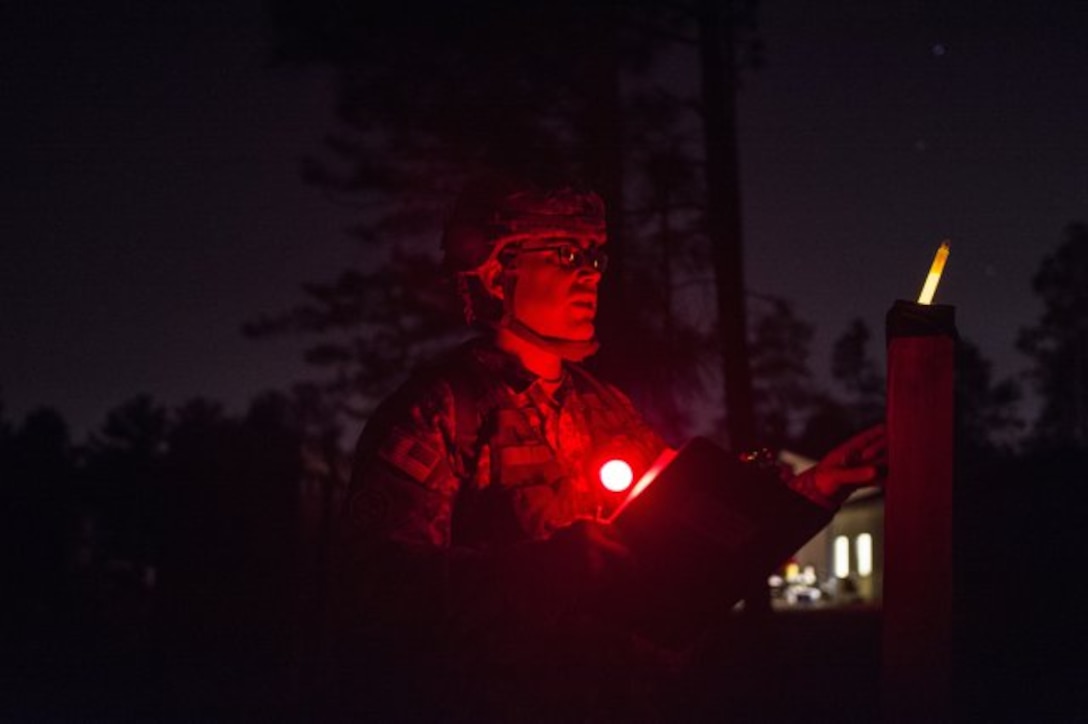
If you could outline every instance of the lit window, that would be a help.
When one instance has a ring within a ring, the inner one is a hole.
[[[847,578],[850,572],[849,549],[849,540],[847,536],[837,536],[834,541],[834,548],[833,559],[834,573],[837,578]]]
[[[855,543],[855,550],[858,574],[863,577],[870,576],[872,573],[873,551],[872,536],[866,532],[857,536]]]

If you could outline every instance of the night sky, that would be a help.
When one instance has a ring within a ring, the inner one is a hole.
[[[42,404],[58,408],[78,436],[98,426],[108,409],[142,391],[171,406],[197,394],[217,399],[237,411],[256,393],[302,377],[301,341],[251,341],[240,336],[240,323],[299,302],[301,282],[327,279],[364,258],[343,232],[353,215],[301,181],[300,158],[320,151],[320,135],[333,126],[333,86],[328,73],[268,68],[269,37],[260,0],[232,0],[205,6],[162,2],[106,3],[5,10],[0,22],[1,161],[5,172],[0,178],[0,398],[9,421]],[[882,335],[884,313],[895,298],[915,298],[938,242],[951,237],[952,255],[936,301],[957,306],[960,333],[978,343],[1002,376],[1020,373],[1027,362],[1012,349],[1017,331],[1039,315],[1029,282],[1043,255],[1060,244],[1067,223],[1088,220],[1088,20],[1077,2],[1018,3],[810,2],[764,0],[760,16],[767,66],[745,78],[740,109],[746,249],[750,290],[788,297],[819,332],[811,366],[824,371],[829,343],[857,315]]]

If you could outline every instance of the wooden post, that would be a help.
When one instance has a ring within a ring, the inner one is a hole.
[[[952,716],[953,505],[955,310],[951,306],[919,304],[900,300],[887,313],[887,422],[889,471],[885,494],[884,593],[882,643],[882,705],[885,722],[942,721]]]

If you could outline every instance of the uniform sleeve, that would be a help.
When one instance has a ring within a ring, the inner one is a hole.
[[[382,541],[439,549],[449,547],[452,509],[460,485],[454,469],[452,394],[448,386],[438,382],[405,387],[382,405],[369,422],[358,443],[342,523],[349,536],[359,542]]]
[[[440,383],[412,380],[381,404],[367,424],[357,443],[350,482],[336,520],[330,584],[332,627],[337,643],[349,656],[381,646],[414,651],[431,639],[442,616],[445,559],[449,543],[449,521],[459,482],[451,469],[450,449],[446,442],[450,435],[449,390]]]

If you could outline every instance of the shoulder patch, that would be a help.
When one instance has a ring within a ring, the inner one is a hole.
[[[430,477],[442,458],[442,453],[434,447],[410,435],[398,428],[394,428],[379,449],[378,454],[384,460],[418,482],[423,483]]]

